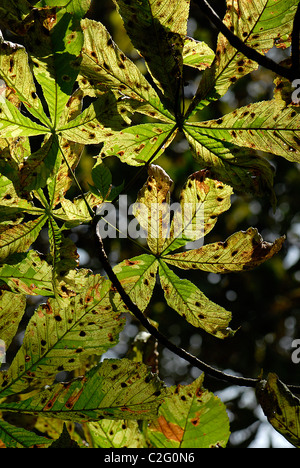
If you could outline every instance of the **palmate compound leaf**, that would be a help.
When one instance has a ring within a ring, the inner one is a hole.
[[[200,171],[190,176],[181,193],[180,204],[170,205],[170,194],[172,181],[162,168],[152,165],[149,169],[148,180],[140,191],[133,212],[136,219],[147,234],[148,245],[153,255],[143,255],[123,262],[115,267],[115,271],[123,286],[132,299],[144,311],[151,298],[155,282],[157,268],[159,267],[160,282],[165,294],[167,303],[195,327],[200,327],[217,337],[223,338],[233,333],[228,327],[231,317],[230,312],[211,302],[194,284],[187,280],[182,280],[168,267],[167,263],[180,268],[201,269],[214,272],[227,272],[253,268],[275,255],[281,248],[284,238],[277,239],[273,244],[264,242],[255,229],[251,228],[245,232],[236,233],[226,241],[207,245],[200,248],[175,254],[170,253],[182,247],[190,241],[200,240],[212,230],[219,216],[230,207],[231,188],[211,175],[209,171]],[[171,206],[174,211],[172,222],[170,214]]]
[[[280,433],[292,444],[296,447],[300,449],[300,399],[293,395],[290,391],[278,378],[275,374],[271,373],[266,380],[260,382],[257,388],[257,394],[258,400],[268,420],[276,430]]]
[[[93,368],[85,375],[67,383],[56,384],[21,402],[11,403],[5,401],[0,404],[0,410],[5,410],[38,414],[46,416],[81,422],[86,421],[95,421],[103,419],[150,420],[156,418],[158,410],[166,395],[166,390],[156,375],[151,373],[148,367],[141,363],[136,363],[126,359],[118,360],[110,360],[106,359],[99,365]]]
[[[203,388],[203,384],[204,373],[190,385],[180,385],[168,388],[168,397],[159,409],[159,417],[151,423],[148,429],[148,436],[152,445],[156,448],[170,448],[174,449],[179,448],[203,448],[226,447],[230,435],[229,426],[229,421],[225,405],[214,394]]]
[[[117,343],[118,335],[124,325],[124,319],[120,318],[120,313],[113,310],[110,301],[110,282],[99,276],[88,275],[84,277],[80,274],[80,281],[77,285],[78,293],[73,297],[50,299],[36,310],[27,327],[23,343],[8,371],[0,375],[0,397],[16,393],[24,392],[28,387],[35,387],[52,381],[57,373],[64,370],[71,371],[77,368],[91,355],[100,355]]]
[[[190,0],[144,0],[138,1],[114,0],[123,19],[125,27],[134,46],[144,58],[147,66],[152,76],[164,94],[164,96],[170,100],[175,113],[178,106],[178,102],[181,89],[182,71],[183,64],[182,53],[184,45],[184,39],[187,33],[187,23],[189,14]]]

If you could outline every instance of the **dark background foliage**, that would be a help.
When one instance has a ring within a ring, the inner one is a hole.
[[[262,373],[276,372],[285,383],[300,384],[300,366],[292,363],[292,341],[300,337],[300,214],[298,206],[300,191],[300,174],[298,165],[290,163],[283,158],[267,155],[275,169],[275,190],[277,197],[277,209],[273,211],[268,199],[233,195],[232,208],[220,217],[216,226],[206,239],[205,243],[223,240],[238,230],[246,230],[249,226],[257,227],[265,240],[270,241],[284,234],[288,237],[283,250],[270,261],[250,272],[227,275],[186,272],[187,277],[199,286],[210,299],[231,311],[234,316],[230,327],[238,330],[235,336],[225,341],[220,341],[192,327],[165,303],[160,287],[156,289],[148,310],[149,317],[159,322],[160,330],[174,342],[212,365],[227,371],[255,378]],[[232,436],[228,447],[277,446],[283,438],[273,439],[271,427],[264,424],[252,390],[232,387],[228,388],[228,384],[205,377],[205,385],[210,391],[219,392],[230,413]],[[271,98],[273,91],[273,74],[261,68],[234,85],[222,100],[210,106],[201,116],[202,120],[212,119],[241,106]],[[186,178],[200,167],[193,159],[183,136],[179,135],[165,154],[156,162],[165,169],[175,182],[173,196],[175,200]],[[94,0],[88,17],[104,23],[121,49],[146,72],[143,62],[134,50],[111,0]],[[199,371],[165,350],[159,348],[159,376],[168,384],[189,383],[199,375]],[[103,272],[97,253],[98,248],[88,226],[81,226],[70,232],[71,238],[75,241],[80,253],[80,266],[90,268],[96,272]],[[215,50],[218,32],[192,1],[189,33],[196,39],[205,41]],[[142,253],[141,249],[129,240],[116,238],[104,242],[112,265]],[[102,145],[85,147],[78,171],[79,180],[85,190],[89,189],[88,184],[91,180],[90,171],[95,161],[92,157],[99,154]],[[115,158],[108,158],[106,163],[112,171],[114,184],[127,183],[136,173],[138,169],[123,165]],[[140,326],[132,319],[128,323],[118,346],[109,352],[109,356],[124,356]],[[186,98],[191,98],[196,90],[201,75],[190,70],[185,70]],[[147,179],[144,171],[129,192],[129,202],[134,202],[138,191]],[[225,1],[215,0],[210,2],[221,17],[225,11]],[[41,237],[34,247],[41,251],[46,249],[47,236]],[[269,53],[278,61],[284,59],[289,52],[273,51]],[[77,194],[74,186],[69,193],[71,198]],[[33,301],[28,310],[28,318],[35,305]]]

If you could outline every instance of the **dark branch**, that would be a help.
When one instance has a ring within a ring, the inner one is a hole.
[[[217,28],[228,40],[231,45],[244,55],[251,60],[256,62],[263,67],[272,71],[278,75],[286,78],[291,81],[292,81],[297,77],[293,68],[289,69],[277,63],[248,46],[237,36],[231,31],[227,27],[206,0],[194,0],[195,2],[201,10]]]

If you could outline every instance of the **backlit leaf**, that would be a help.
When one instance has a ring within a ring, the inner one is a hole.
[[[170,99],[176,110],[181,86],[183,58],[182,60],[182,54],[184,43],[183,41],[187,33],[187,22],[189,14],[190,0],[143,0],[129,3],[125,0],[114,0],[124,21],[124,24],[134,46],[146,60],[147,66],[156,82],[160,87],[166,97]]]
[[[144,104],[142,112],[154,117],[169,121],[172,116],[164,107],[155,91],[136,66],[118,47],[114,42],[105,27],[99,22],[86,19],[82,21],[82,28],[84,32],[84,42],[82,60],[80,71],[82,76],[80,80],[80,84],[83,90],[88,94],[95,96],[95,92],[105,93],[109,90],[115,91],[121,96],[126,96],[138,101],[140,104]]]
[[[154,256],[145,254],[138,257],[131,258],[130,260],[126,260],[119,264],[114,269],[114,271],[126,292],[137,306],[143,311],[145,310],[151,299],[156,280],[158,266],[158,262]],[[119,309],[120,305],[117,296],[113,300],[113,304]]]
[[[164,398],[166,392],[157,376],[152,374],[144,364],[132,362],[126,359],[120,360],[105,360],[99,366],[95,367],[84,376],[65,384],[55,384],[22,402],[14,403],[0,402],[0,410],[19,411],[45,415],[43,416],[57,417],[65,420],[82,421],[96,421],[100,419],[120,419],[151,420],[157,416],[158,409]]]
[[[215,57],[215,54],[205,42],[200,42],[193,39],[194,38],[187,37],[184,42],[183,57],[183,64],[191,67],[196,68],[200,71],[210,67]]]
[[[23,253],[17,253],[10,256],[6,263],[0,266],[0,280],[6,283],[12,291],[28,295],[53,295],[52,274],[52,270],[46,261],[41,259],[37,252],[30,250],[29,252]]]
[[[270,50],[275,44],[278,47],[285,48],[289,46],[291,42],[291,36],[295,14],[298,6],[298,0],[227,0],[227,12],[224,19],[225,25],[231,30],[247,45],[253,48],[258,52],[264,54]],[[211,68],[206,71],[201,81],[193,103],[190,108],[191,112],[196,106],[200,110],[210,102],[224,95],[232,84],[236,83],[242,76],[258,68],[258,64],[247,58],[230,45],[228,40],[221,34],[219,34],[216,54],[216,58]]]
[[[58,131],[64,138],[83,144],[95,144],[103,141],[110,136],[112,131],[118,131],[127,126],[128,122],[119,114],[127,111],[126,105],[118,103],[113,93],[108,93],[99,98],[79,115],[62,126],[59,126]]]
[[[288,440],[292,444],[298,448],[300,448],[300,400],[290,392],[288,388],[278,379],[277,375],[272,373],[268,375],[267,381],[262,381],[257,388],[257,396],[264,412],[272,426]]]
[[[155,448],[170,448],[174,449],[179,448],[205,448],[226,447],[230,434],[228,417],[225,406],[214,394],[203,388],[203,382],[204,374],[203,374],[190,385],[182,385],[174,386],[168,389],[168,397],[159,410],[159,419],[153,420],[148,429],[148,435],[151,442]]]
[[[7,350],[17,332],[19,324],[25,312],[26,300],[25,295],[21,294],[15,294],[9,291],[0,291],[0,340],[4,345]],[[1,355],[0,357],[0,367],[1,365]]]
[[[168,263],[183,269],[199,269],[214,273],[226,273],[236,271],[243,271],[255,268],[276,254],[281,248],[285,239],[283,236],[272,243],[265,242],[254,227],[247,230],[235,233],[224,242],[219,242],[206,245],[198,249],[185,251],[177,254],[164,256],[164,260]]]
[[[36,219],[22,224],[23,225],[18,225],[1,229],[0,246],[0,260],[2,261],[10,255],[17,252],[25,252],[31,245],[36,239],[39,233],[46,221],[46,216],[41,216]]]
[[[208,136],[214,140],[232,141],[236,145],[270,153],[282,156],[291,161],[299,162],[300,158],[300,116],[297,108],[290,107],[286,107],[283,101],[274,100],[251,104],[226,115],[221,119],[197,124],[197,129],[198,136],[203,135]]]
[[[275,202],[275,197],[273,189],[273,184],[274,172],[268,160],[261,157],[251,148],[246,148],[247,144],[245,144],[241,147],[235,145],[234,137],[227,141],[223,141],[217,136],[208,135],[201,131],[201,124],[190,125],[186,124],[184,127],[184,132],[192,150],[194,156],[201,166],[207,168],[211,168],[216,176],[225,183],[231,185],[236,192],[248,192],[260,196],[268,195],[273,205]],[[221,123],[222,119],[216,121]],[[249,134],[247,140],[249,142]]]
[[[159,268],[160,281],[165,294],[165,298],[169,306],[171,307],[191,324],[195,327],[201,328],[218,338],[223,339],[231,335],[232,331],[228,327],[231,317],[231,313],[225,310],[225,309],[209,300],[195,285],[188,280],[181,279],[164,263],[160,261],[160,270]]]
[[[147,242],[151,250],[154,254],[158,254],[161,250],[170,227],[170,210],[169,206],[170,202],[170,189],[173,183],[173,182],[164,170],[162,170],[159,166],[151,165],[148,170],[149,177],[143,187],[138,194],[137,201],[133,208],[133,213],[143,229],[147,232]]]
[[[185,245],[189,241],[194,241],[204,238],[213,228],[217,221],[218,216],[230,208],[231,202],[232,188],[209,176],[209,172],[204,170],[192,174],[188,179],[180,195],[180,205],[174,214],[170,230],[170,234],[163,245],[161,253],[163,255],[170,251],[175,250]]]
[[[32,55],[32,60],[34,67],[34,73],[35,77],[41,86],[49,109],[52,124],[55,128],[58,121],[68,101],[78,74],[80,59],[79,57],[83,42],[83,34],[81,30],[79,21],[74,21],[74,17],[71,13],[67,13],[64,9],[55,11],[44,9],[36,11],[35,20],[26,37],[26,42],[27,48]],[[34,42],[34,49],[31,47]]]
[[[140,431],[137,421],[127,420],[129,421],[123,420],[116,421],[105,419],[101,421],[88,423],[88,428],[90,432],[93,444],[93,448],[145,448],[145,442],[144,437]]]
[[[109,297],[110,283],[101,277],[89,275],[84,280],[81,276],[81,284],[76,285],[78,293],[73,298],[65,298],[49,299],[47,303],[42,305],[36,310],[27,327],[22,346],[18,352],[8,372],[0,376],[2,383],[0,395],[23,391],[31,385],[34,376],[35,385],[43,381],[51,382],[57,373],[63,370],[70,371],[78,367],[91,355],[100,355],[117,343],[118,335],[125,324],[119,313],[113,311]]]
[[[177,131],[174,124],[158,123],[147,123],[126,128],[119,133],[113,134],[106,139],[104,146],[101,152],[101,157],[110,156],[116,156],[123,162],[135,166],[143,165],[151,160],[152,162],[159,157],[176,136]]]
[[[42,436],[36,434],[21,427],[16,427],[1,419],[0,420],[0,441],[8,448],[30,448],[40,446],[46,446],[50,444],[52,440]]]

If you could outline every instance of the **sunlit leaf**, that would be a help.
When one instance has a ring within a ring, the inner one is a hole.
[[[7,257],[12,254],[18,252],[25,252],[36,239],[39,233],[46,221],[46,216],[41,216],[36,219],[22,224],[23,225],[17,225],[10,228],[10,227],[5,228],[0,231],[1,235],[0,240],[0,260],[3,261]]]
[[[0,37],[0,76],[4,81],[7,87],[14,90],[19,100],[26,106],[30,113],[42,123],[47,124],[49,121],[43,109],[41,101],[36,92],[36,88],[31,70],[29,64],[29,60],[27,52],[22,46],[5,41]],[[8,120],[9,116],[8,110],[5,106],[2,108],[2,118],[6,117]],[[8,89],[6,89],[4,95],[7,94]],[[18,116],[17,112],[15,115]],[[31,125],[33,126],[33,121]]]
[[[157,271],[158,267],[158,263],[155,257],[151,255],[145,255],[145,254],[138,257],[131,258],[130,260],[126,260],[119,264],[114,269],[114,271],[126,292],[137,306],[143,311],[145,310],[151,299],[156,280]],[[119,302],[116,296],[113,301],[114,305],[118,308],[120,307]]]
[[[41,86],[49,109],[52,124],[55,128],[59,118],[67,103],[79,71],[80,55],[83,42],[83,34],[81,30],[79,21],[74,21],[74,16],[63,9],[55,12],[46,9],[36,10],[35,20],[26,37],[26,42],[27,48],[32,56],[35,77]],[[32,49],[32,43],[36,44]]]
[[[126,128],[119,133],[108,136],[101,152],[101,157],[110,156],[117,156],[123,162],[135,166],[143,165],[151,160],[152,162],[161,156],[166,147],[169,146],[173,139],[175,138],[177,131],[174,124],[158,123],[153,124],[149,123],[143,124]]]
[[[65,298],[49,299],[47,303],[42,305],[36,310],[27,327],[22,346],[18,352],[8,372],[0,376],[2,383],[0,395],[23,391],[32,384],[33,377],[36,384],[43,381],[51,382],[57,373],[63,370],[70,371],[78,367],[89,356],[95,354],[100,355],[117,343],[118,335],[124,325],[124,321],[117,312],[113,312],[109,297],[110,283],[101,277],[90,275],[83,280],[81,276],[81,285],[77,284],[77,290],[82,291],[71,298]]]
[[[127,112],[126,103],[118,103],[115,97],[112,93],[108,93],[102,96],[79,115],[64,125],[59,127],[58,131],[63,137],[76,142],[86,144],[95,144],[103,141],[110,136],[112,131],[118,131],[127,126],[128,122],[121,117],[122,113]]]
[[[170,251],[175,250],[185,245],[189,241],[195,241],[203,238],[212,230],[216,223],[218,216],[230,208],[232,191],[231,187],[210,176],[208,171],[203,170],[192,174],[188,179],[180,195],[180,206],[175,212],[173,217],[169,235],[164,244],[161,253],[163,255]]]
[[[274,206],[275,200],[273,185],[274,171],[268,160],[260,156],[251,148],[247,148],[247,143],[240,147],[235,145],[234,139],[231,135],[230,141],[222,141],[218,136],[208,135],[201,131],[201,124],[186,124],[184,127],[184,132],[187,139],[193,152],[195,159],[200,163],[201,167],[211,168],[216,176],[225,183],[231,185],[236,192],[248,192],[260,196],[268,196]],[[219,119],[217,122],[221,123],[223,119]],[[249,134],[247,140],[249,142]]]
[[[230,435],[229,426],[229,421],[225,406],[214,394],[203,388],[203,382],[204,374],[203,374],[190,385],[180,385],[169,388],[168,393],[169,396],[159,409],[159,419],[153,420],[148,429],[149,439],[155,448],[170,448],[174,449],[178,448],[182,449],[187,448],[207,448],[226,447]]]
[[[151,420],[157,416],[158,409],[164,398],[166,392],[157,376],[152,374],[144,364],[132,362],[126,359],[120,360],[104,360],[102,364],[94,368],[83,377],[74,380],[66,384],[55,384],[22,402],[14,403],[0,402],[0,410],[20,411],[60,418],[65,420],[82,421],[95,421],[99,419],[120,419]]]
[[[102,93],[111,90],[118,92],[120,96],[126,96],[138,101],[144,105],[139,111],[153,117],[169,121],[172,116],[164,107],[155,91],[136,66],[118,47],[114,42],[105,27],[99,22],[86,19],[82,21],[82,28],[84,32],[84,43],[81,67],[81,76],[80,85],[85,92],[94,96],[98,91]]]
[[[11,343],[18,329],[19,324],[25,312],[26,300],[25,295],[21,294],[15,294],[11,292],[7,291],[1,291],[0,296],[0,339],[4,344],[6,350]],[[0,366],[1,364],[1,356],[0,358]]]
[[[176,110],[180,91],[182,75],[182,67],[183,63],[182,54],[184,43],[184,39],[187,33],[187,22],[189,14],[190,0],[143,0],[129,3],[125,0],[114,0],[124,21],[125,27],[129,35],[134,46],[141,54],[145,58],[147,66],[156,82],[160,87],[166,97],[170,99]]]
[[[164,260],[170,264],[185,269],[199,269],[214,273],[227,273],[235,271],[243,271],[255,268],[276,254],[282,247],[285,237],[281,237],[273,243],[265,242],[254,227],[247,230],[235,233],[224,242],[219,242],[206,245],[198,249],[185,251],[177,254],[164,256]]]
[[[16,427],[1,419],[0,420],[0,440],[6,447],[11,448],[30,448],[40,446],[46,446],[50,444],[52,440],[42,436],[36,434],[21,427]]]
[[[286,385],[281,382],[276,375],[272,373],[268,375],[267,381],[262,381],[257,388],[257,396],[264,412],[272,426],[288,440],[292,444],[298,448],[300,448],[300,400],[290,392]]]
[[[225,25],[232,31],[248,46],[263,54],[267,53],[274,45],[283,48],[290,46],[295,14],[298,6],[298,0],[227,0],[227,12],[224,19]],[[240,52],[230,45],[229,41],[221,34],[219,34],[216,54],[216,58],[211,68],[205,72],[190,110],[197,108],[200,110],[210,102],[224,95],[232,84],[236,83],[238,79],[254,70],[258,68],[258,64],[247,58]]]
[[[231,313],[226,310],[222,307],[209,300],[193,283],[188,280],[180,279],[165,263],[161,262],[159,272],[161,284],[165,294],[165,298],[169,306],[171,307],[191,324],[195,327],[201,328],[218,338],[224,339],[232,334],[232,330],[228,328],[229,323],[231,319]]]
[[[274,100],[251,104],[226,115],[220,119],[197,124],[197,132],[200,140],[200,135],[207,136],[214,140],[221,140],[231,142],[242,147],[246,147],[282,156],[291,161],[299,162],[300,158],[300,116],[297,108],[290,107],[286,107],[283,101]]]
[[[173,182],[164,170],[162,170],[159,166],[151,165],[148,170],[149,177],[143,187],[138,194],[137,201],[133,208],[133,212],[136,218],[139,222],[141,226],[147,233],[147,242],[151,250],[154,254],[158,254],[161,250],[170,227],[170,210],[169,206],[170,202],[170,189],[173,183]]]
[[[215,54],[205,42],[200,42],[193,39],[194,38],[187,37],[184,42],[183,55],[183,64],[191,67],[196,68],[200,71],[210,67],[215,57]]]
[[[53,295],[52,272],[51,268],[46,261],[41,259],[37,252],[30,250],[29,252],[23,253],[18,253],[11,255],[6,263],[0,266],[0,280],[6,283],[12,291],[28,295]]]
[[[88,428],[90,432],[93,444],[93,448],[143,448],[146,446],[144,437],[140,431],[137,421],[125,420],[114,421],[105,419],[101,421],[88,423]]]

